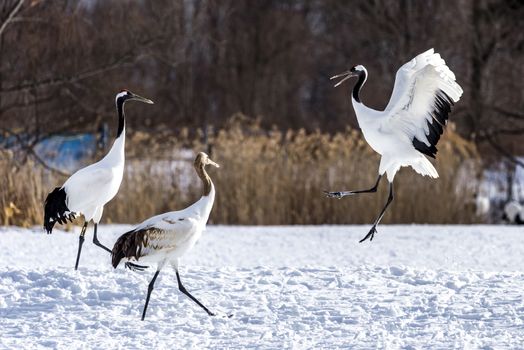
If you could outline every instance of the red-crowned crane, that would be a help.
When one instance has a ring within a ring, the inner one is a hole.
[[[112,147],[103,159],[77,171],[60,187],[56,187],[46,198],[44,206],[44,227],[48,234],[52,233],[55,223],[63,224],[79,215],[84,214],[84,223],[79,238],[79,246],[75,266],[77,271],[85,233],[89,222],[93,219],[94,227],[93,243],[111,253],[111,250],[100,243],[97,237],[97,226],[101,219],[104,205],[110,201],[118,192],[123,176],[125,157],[125,119],[124,106],[125,102],[133,100],[153,104],[150,100],[125,90],[116,95],[116,106],[119,119],[117,135]]]
[[[187,291],[183,285],[179,273],[179,258],[192,248],[199,238],[206,226],[215,199],[215,187],[205,169],[206,165],[220,166],[214,162],[204,153],[200,151],[194,162],[195,169],[203,184],[203,194],[199,200],[185,209],[158,215],[144,221],[135,228],[119,237],[112,250],[112,264],[115,269],[123,259],[126,261],[125,266],[133,270],[141,270],[142,266],[131,263],[131,261],[137,261],[157,264],[157,270],[149,284],[145,303],[141,319],[144,320],[153,288],[160,271],[167,262],[175,269],[179,290],[203,309],[211,316],[215,315],[198,300]]]
[[[390,100],[384,111],[378,111],[365,106],[360,99],[360,92],[368,76],[366,68],[361,65],[354,66],[347,72],[333,76],[331,79],[342,78],[334,87],[338,86],[351,77],[358,77],[351,96],[352,104],[360,127],[366,140],[373,150],[381,155],[378,177],[374,186],[369,189],[349,191],[325,192],[328,197],[339,199],[349,195],[375,192],[383,175],[386,173],[389,184],[389,195],[386,203],[369,232],[360,242],[373,239],[377,226],[393,199],[393,178],[401,166],[411,166],[417,173],[434,178],[438,177],[437,171],[424,155],[434,158],[437,152],[436,146],[443,131],[453,104],[459,100],[463,92],[462,88],[455,82],[455,76],[438,53],[431,49],[412,59],[397,70],[395,83]]]

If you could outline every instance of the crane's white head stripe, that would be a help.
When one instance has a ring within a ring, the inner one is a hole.
[[[129,92],[125,90],[121,92],[116,95],[116,99],[114,100],[118,100],[118,99],[127,95],[129,95]]]
[[[360,65],[358,65],[354,67],[354,70],[359,71],[365,71],[365,70],[364,66]]]

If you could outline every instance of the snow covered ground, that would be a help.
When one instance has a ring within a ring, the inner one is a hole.
[[[113,349],[146,348],[265,348],[269,349],[342,348],[362,349],[373,348],[447,349],[452,348],[522,348],[524,343],[524,229],[514,226],[410,226],[381,226],[372,243],[358,243],[368,230],[369,226],[249,227],[211,226],[194,249],[182,261],[181,274],[187,288],[213,311],[234,313],[234,318],[210,317],[178,291],[175,274],[169,267],[160,273],[144,323],[140,319],[148,282],[155,271],[137,273],[122,269],[113,270],[107,253],[90,243],[92,232],[90,228],[78,272],[73,270],[78,238],[77,234],[59,232],[47,236],[39,229],[0,228],[0,348],[52,348],[65,349],[88,348]],[[99,229],[101,242],[111,245],[129,226],[107,225]]]

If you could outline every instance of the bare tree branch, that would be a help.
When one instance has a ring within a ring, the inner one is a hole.
[[[523,167],[524,167],[524,162],[520,161],[517,157],[513,156],[510,152],[506,151],[501,145],[500,147],[500,143],[493,140],[492,136],[486,133],[485,138],[491,147],[505,158],[516,165]]]
[[[15,17],[17,18],[12,18],[11,23],[20,23],[18,22],[25,23],[31,23],[29,22],[36,23],[40,23],[48,25],[56,25],[52,21],[39,18],[23,17]]]
[[[95,76],[102,74],[115,69],[125,67],[131,63],[126,61],[133,56],[128,54],[121,57],[117,60],[111,64],[84,72],[79,74],[75,76],[64,78],[52,78],[34,82],[24,82],[20,84],[8,87],[0,90],[0,92],[11,92],[20,91],[31,88],[38,88],[62,84],[67,83],[73,83]]]
[[[500,107],[494,106],[490,106],[491,109],[496,112],[504,115],[511,118],[515,119],[519,119],[524,120],[524,113],[522,113],[520,112],[507,110]]]
[[[87,112],[94,115],[103,115],[107,116],[109,115],[108,111],[104,110],[102,106],[96,109],[89,106],[80,98],[73,93],[69,88],[65,87],[62,90],[63,94],[64,94],[74,101],[76,105],[80,107]]]
[[[24,0],[19,0],[19,2],[14,6],[12,11],[11,11],[6,19],[2,24],[0,27],[0,37],[1,37],[7,26],[12,20],[13,18],[20,9],[24,2]]]
[[[0,127],[0,129],[9,134],[13,136],[17,139],[21,146],[25,150],[27,154],[31,154],[35,160],[39,163],[45,168],[63,176],[70,177],[68,176],[72,175],[59,169],[53,167],[48,164],[34,151],[34,146],[37,144],[34,142],[30,145],[24,141],[20,135],[4,127]]]

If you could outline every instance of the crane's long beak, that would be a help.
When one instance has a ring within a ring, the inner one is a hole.
[[[331,77],[330,80],[336,79],[342,77],[344,78],[342,79],[334,85],[334,87],[338,87],[340,85],[345,81],[357,75],[350,71],[347,71],[342,73]]]
[[[220,168],[220,165],[208,158],[207,160],[207,164],[212,165],[218,168]]]
[[[148,99],[138,95],[134,94],[133,95],[130,99],[142,102],[149,104],[154,104],[154,102]]]

